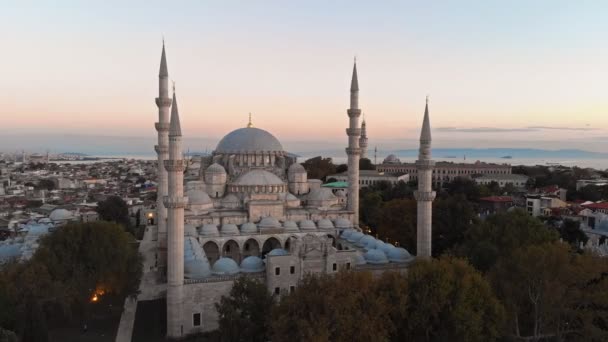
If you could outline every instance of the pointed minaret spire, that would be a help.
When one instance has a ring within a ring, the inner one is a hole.
[[[422,128],[421,132],[420,141],[422,143],[429,143],[430,145],[431,140],[431,136],[430,123],[428,105],[429,99],[428,95],[427,95],[424,115]]]
[[[173,100],[172,104],[170,121],[169,136],[181,136],[181,128],[179,116],[175,90],[175,83],[173,83]]]
[[[159,73],[159,77],[168,77],[168,71],[166,59],[165,47],[164,38],[163,39],[163,44],[161,58],[160,68]]]
[[[357,73],[356,62],[356,58],[355,56],[354,63],[352,76],[351,83],[351,92],[358,92],[359,90]]]

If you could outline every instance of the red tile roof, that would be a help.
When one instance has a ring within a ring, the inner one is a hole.
[[[607,209],[608,211],[608,202],[602,202],[600,203],[593,203],[585,205],[583,205],[583,207],[591,209]]]
[[[488,196],[490,197],[486,197],[480,198],[480,201],[493,202],[513,202],[513,198],[510,196]]]

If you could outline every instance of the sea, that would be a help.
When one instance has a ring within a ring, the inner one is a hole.
[[[545,158],[519,157],[504,158],[488,157],[479,157],[475,158],[463,157],[456,158],[450,157],[439,157],[433,156],[434,161],[442,161],[458,163],[473,163],[477,161],[489,163],[532,166],[538,165],[547,166],[555,166],[560,165],[570,167],[576,166],[583,168],[591,168],[599,170],[604,170],[608,169],[608,158]],[[105,162],[120,159],[156,160],[156,155],[151,154],[147,155],[116,155],[108,156],[98,156],[99,160],[73,161],[64,162],[71,164],[87,164],[101,162]],[[324,155],[321,153],[305,153],[298,156],[298,161],[302,162],[309,158],[320,156],[327,158],[332,158],[333,163],[338,164],[343,164],[347,163],[347,157],[344,155],[335,156],[329,155]],[[403,155],[395,154],[403,162],[413,162],[417,159],[411,156],[411,154]],[[376,163],[381,163],[386,156],[378,154],[376,162],[371,155],[372,162]]]

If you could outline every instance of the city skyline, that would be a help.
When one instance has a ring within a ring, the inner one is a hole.
[[[253,123],[297,147],[324,142],[330,147],[343,146],[343,119],[348,103],[348,87],[353,55],[358,58],[362,108],[366,116],[370,146],[405,148],[414,147],[426,95],[430,94],[436,147],[540,147],[554,149],[573,147],[600,152],[599,143],[607,141],[607,105],[601,84],[607,73],[608,48],[598,44],[608,24],[600,19],[608,5],[598,2],[575,6],[567,2],[501,5],[470,1],[437,5],[389,2],[380,7],[349,3],[258,6],[247,3],[185,3],[171,7],[139,4],[124,8],[112,3],[98,5],[63,2],[57,6],[12,4],[6,7],[10,18],[1,24],[10,33],[5,44],[8,69],[0,84],[5,91],[0,97],[5,112],[0,132],[10,138],[12,144],[26,144],[37,136],[81,136],[82,144],[91,136],[154,138],[154,130],[148,123],[155,114],[153,82],[163,34],[166,40],[170,75],[180,90],[184,139],[207,141],[206,146],[189,146],[195,149],[213,148],[222,134],[246,124],[249,111],[253,113]]]

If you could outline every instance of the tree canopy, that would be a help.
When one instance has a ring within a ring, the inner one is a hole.
[[[125,201],[119,196],[110,196],[106,199],[98,202],[96,210],[101,220],[112,222],[123,225],[126,229],[130,227],[130,221],[129,216],[128,207]]]

